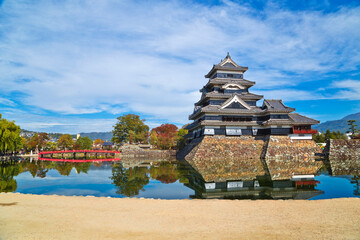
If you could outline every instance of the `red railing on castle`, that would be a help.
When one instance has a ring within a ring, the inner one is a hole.
[[[300,130],[294,129],[293,132],[295,134],[316,134],[318,131],[314,129],[304,129]]]

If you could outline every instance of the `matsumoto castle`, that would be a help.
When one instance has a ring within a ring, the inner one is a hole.
[[[312,139],[312,134],[317,130],[312,130],[311,126],[320,122],[293,112],[296,109],[286,106],[281,99],[264,99],[262,106],[257,106],[257,101],[261,100],[264,96],[254,94],[249,92],[249,88],[255,85],[255,82],[244,79],[243,74],[249,69],[238,65],[233,61],[228,53],[225,59],[213,67],[205,77],[210,79],[200,91],[202,94],[201,99],[195,103],[194,111],[188,118],[194,122],[186,127],[190,132],[187,136],[189,140],[206,135],[216,135],[237,136],[244,135],[253,136],[276,135],[287,135],[292,139]]]

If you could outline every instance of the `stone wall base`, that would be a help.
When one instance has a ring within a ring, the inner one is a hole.
[[[324,154],[329,158],[327,159],[331,167],[332,175],[360,175],[360,140],[353,139],[351,140],[340,140],[330,139],[327,144],[324,150]]]
[[[292,140],[286,136],[269,136],[260,138],[249,136],[238,136],[234,137],[222,136],[205,136],[199,139],[195,139],[183,150],[178,152],[177,157],[185,160],[191,164],[193,168],[199,172],[207,182],[212,181],[240,180],[252,180],[259,176],[269,175],[272,180],[290,179],[293,174],[313,174],[321,167],[322,163],[315,161],[315,153],[322,151],[312,140]]]
[[[360,140],[358,139],[345,140],[335,139],[329,139],[326,146],[323,152],[330,158],[334,158],[341,159],[345,160],[355,158],[360,158]]]
[[[161,150],[145,149],[138,147],[140,146],[127,144],[125,145],[124,145],[120,148],[121,154],[120,153],[121,159],[136,158],[160,159],[164,159],[168,158],[175,157],[177,151],[173,150]]]
[[[288,179],[295,175],[302,175],[315,174],[320,167],[321,167],[323,163],[315,160],[315,154],[323,151],[314,141],[310,140],[292,140],[287,136],[270,136],[266,142],[267,146],[265,147],[266,151],[264,159],[268,170],[272,180],[279,180]]]

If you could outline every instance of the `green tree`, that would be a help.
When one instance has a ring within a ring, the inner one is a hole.
[[[57,144],[54,142],[49,142],[51,141],[47,142],[44,148],[45,150],[49,151],[53,151],[57,149]]]
[[[183,128],[181,128],[177,133],[177,149],[181,150],[182,149],[186,146],[186,141],[188,140],[184,137],[187,133],[188,135],[188,130]]]
[[[150,135],[149,142],[152,146],[158,146],[158,135],[156,131],[151,131]]]
[[[142,143],[146,142],[148,137],[149,128],[148,126],[144,124],[145,120],[141,120],[139,116],[134,114],[126,114],[128,115],[124,115],[117,118],[118,122],[114,125],[114,130],[112,131],[113,135],[112,141],[115,143],[119,143],[121,144],[126,142],[133,143]]]
[[[21,131],[19,126],[16,125],[14,121],[9,121],[5,119],[3,119],[1,113],[0,115],[0,152],[5,153],[9,151],[13,152],[18,150],[21,149],[22,143],[21,139],[20,134]]]
[[[325,133],[325,140],[333,139],[333,135],[328,128]]]
[[[352,134],[351,137],[352,138],[356,138],[356,136],[359,132],[357,128],[357,124],[355,124],[355,120],[348,120],[347,123],[348,121],[349,129],[351,131],[347,131],[350,132]]]
[[[79,150],[85,150],[85,149],[87,150],[92,149],[93,141],[87,136],[85,137],[79,137],[76,141],[74,145],[74,149]]]
[[[67,149],[72,148],[74,144],[73,140],[71,135],[67,134],[62,135],[58,140],[57,143],[58,147],[65,149],[63,150]]]
[[[330,139],[347,139],[347,136],[339,131],[335,131],[331,132],[328,128],[325,133],[326,134],[320,133],[313,134],[313,140],[317,143],[323,143]]]
[[[312,137],[313,139],[316,143],[324,143],[326,142],[325,137],[325,135],[319,132],[314,134],[313,135]]]
[[[29,149],[27,142],[27,139],[23,137],[21,137],[21,147],[26,153]]]

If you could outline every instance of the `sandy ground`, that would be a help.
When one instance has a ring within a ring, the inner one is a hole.
[[[301,200],[274,200],[253,201],[249,200],[168,200],[103,198],[30,195],[9,193],[0,195],[0,239],[4,240],[9,239],[360,239],[360,199],[355,198],[311,201]]]

